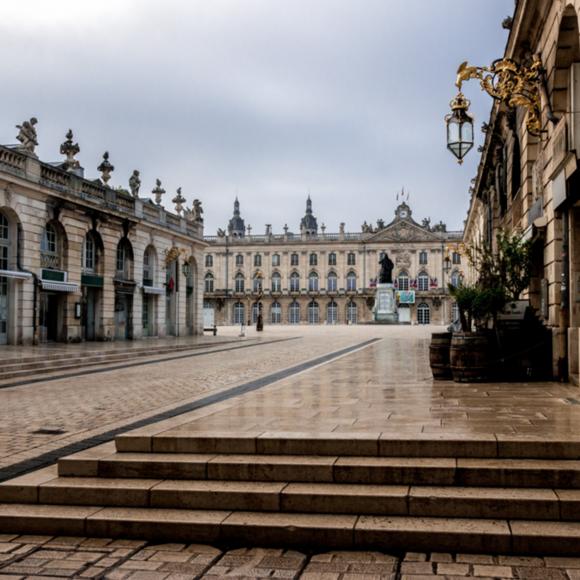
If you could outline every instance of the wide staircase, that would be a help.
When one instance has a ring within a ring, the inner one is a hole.
[[[153,436],[137,432],[119,436],[116,441],[59,460],[58,465],[0,484],[0,530],[4,533],[25,533],[261,546],[299,546],[307,548],[378,549],[389,551],[441,551],[533,554],[578,554],[580,543],[580,439],[568,441],[525,439],[487,435],[468,437],[441,436],[436,438],[356,434],[333,434],[267,433],[260,435],[199,433],[175,430]]]
[[[122,346],[108,347],[103,344],[93,349],[89,348],[75,349],[75,345],[71,345],[66,349],[45,349],[39,348],[39,353],[28,356],[19,356],[2,358],[0,362],[0,386],[7,382],[16,382],[33,378],[41,378],[65,371],[74,371],[102,366],[124,364],[147,359],[153,357],[159,357],[210,348],[234,342],[232,339],[214,340],[210,342],[173,343],[169,341],[164,344],[148,344],[144,340],[140,346]]]

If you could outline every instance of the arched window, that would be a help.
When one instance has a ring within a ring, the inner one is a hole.
[[[450,282],[452,286],[456,287],[460,286],[461,282],[461,275],[459,271],[458,270],[454,270],[451,275]]]
[[[300,277],[298,273],[297,272],[293,272],[290,277],[290,292],[299,292],[300,290]]]
[[[318,264],[318,258],[316,253],[311,253],[309,257],[309,262],[310,266],[317,266]]]
[[[211,273],[207,273],[205,276],[204,283],[204,291],[207,293],[213,293],[214,291],[214,277]]]
[[[409,277],[407,272],[402,270],[399,274],[398,279],[398,290],[403,291],[408,291],[409,289]]]
[[[262,265],[262,257],[260,254],[256,254],[254,257],[254,267],[261,267]]]
[[[326,320],[328,324],[336,324],[338,319],[338,312],[337,303],[333,300],[327,304]]]
[[[429,289],[429,280],[430,282],[429,275],[425,272],[423,271],[419,273],[417,280],[417,287],[418,291],[423,292],[428,291]]]
[[[318,292],[319,288],[319,278],[317,273],[313,272],[311,273],[310,273],[308,282],[309,282],[308,288],[310,292]]]
[[[133,275],[133,253],[131,244],[127,238],[122,238],[117,246],[116,263],[116,275],[117,279],[126,280],[131,280]]]
[[[9,224],[8,220],[4,214],[0,211],[0,270],[9,270],[9,245],[10,241],[9,232]]]
[[[346,278],[347,286],[347,291],[352,292],[356,291],[357,287],[357,280],[356,273],[351,271],[347,275],[347,280]]]
[[[336,258],[336,253],[332,252],[328,254],[328,265],[331,266],[336,266],[337,261]]]
[[[357,323],[358,315],[357,306],[355,302],[351,300],[347,304],[347,322],[351,324],[355,324]]]
[[[44,228],[41,241],[41,266],[44,268],[60,269],[62,263],[61,259],[62,249],[62,242],[56,227],[53,223],[48,223]]]
[[[88,232],[85,237],[83,246],[82,261],[82,270],[88,273],[92,273],[95,271],[96,263],[96,246],[94,238],[92,232]]]
[[[241,254],[237,254],[235,258],[235,265],[238,266],[243,266],[244,262],[244,256]]]
[[[425,303],[420,303],[417,308],[417,320],[418,324],[426,325],[430,324],[430,310],[429,305]]]
[[[299,264],[299,256],[297,253],[293,253],[292,255],[291,253],[291,266],[298,266]]]
[[[308,324],[319,324],[319,306],[316,301],[312,300],[308,305]]]
[[[253,290],[256,294],[262,292],[262,278],[260,274],[256,273],[253,278]]]
[[[153,246],[148,246],[144,252],[143,263],[143,286],[155,286],[156,268],[156,254],[155,250]]]
[[[209,254],[210,255],[206,255],[205,260],[205,267],[210,268],[214,267],[213,266],[213,255]]]
[[[244,324],[245,318],[245,308],[243,302],[238,302],[233,305],[233,324]]]
[[[271,280],[271,289],[273,293],[277,293],[281,292],[282,287],[281,276],[278,272],[274,272],[272,275]]]
[[[289,305],[289,324],[300,324],[300,304],[295,300]]]
[[[328,275],[327,280],[327,291],[330,292],[336,292],[338,287],[337,278],[338,280],[336,273],[332,272],[331,271]]]
[[[419,253],[419,264],[422,265],[427,265],[428,261],[428,255],[427,251],[424,251],[424,250]]]
[[[281,322],[281,307],[280,303],[276,301],[272,303],[271,308],[271,323],[274,324],[280,324]]]
[[[356,264],[356,255],[354,252],[350,252],[347,256],[347,265],[350,266],[355,266]]]
[[[280,255],[278,254],[273,254],[272,257],[272,266],[275,267],[279,267],[280,265]]]
[[[234,291],[237,293],[243,293],[245,288],[245,281],[244,276],[242,273],[238,273],[235,277],[234,284]]]

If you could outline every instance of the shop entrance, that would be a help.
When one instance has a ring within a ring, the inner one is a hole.
[[[133,296],[131,295],[117,292],[115,296],[115,338],[119,340],[126,340],[132,338],[132,316]]]
[[[53,342],[59,340],[59,327],[60,309],[62,300],[62,296],[57,293],[51,292],[41,292],[40,307],[40,338],[42,342]]]

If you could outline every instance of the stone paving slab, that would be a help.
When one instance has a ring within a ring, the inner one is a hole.
[[[333,551],[321,553],[308,553],[287,549],[241,548],[230,549],[208,545],[175,543],[169,544],[158,544],[135,540],[118,540],[77,537],[27,536],[0,535],[0,580],[41,578],[143,579],[168,580],[238,578],[281,578],[311,580],[411,580],[474,578],[560,580],[577,580],[580,576],[580,558],[524,557],[476,554]]]

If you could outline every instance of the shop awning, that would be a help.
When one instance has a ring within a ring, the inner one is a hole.
[[[41,285],[43,290],[47,290],[61,292],[71,293],[75,293],[79,292],[79,285],[74,283],[62,282],[49,281],[45,280],[41,280]]]
[[[162,295],[166,293],[166,289],[164,288],[155,287],[147,286],[143,286],[143,290],[144,294],[147,294]]]
[[[10,278],[17,279],[28,279],[32,277],[31,273],[19,271],[5,270],[0,269],[0,277]]]

